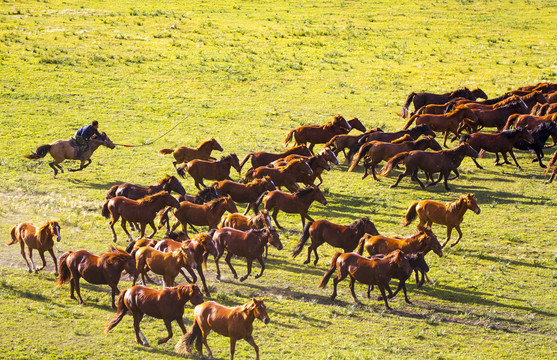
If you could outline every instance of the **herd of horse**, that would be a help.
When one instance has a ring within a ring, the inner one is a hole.
[[[430,187],[442,180],[448,191],[447,181],[458,178],[460,162],[468,155],[482,169],[476,159],[489,152],[501,155],[507,164],[507,152],[519,168],[512,148],[534,151],[541,167],[543,150],[549,137],[557,140],[557,109],[544,105],[557,100],[557,84],[541,83],[533,86],[520,88],[489,101],[481,89],[462,89],[446,94],[411,93],[405,102],[401,116],[411,116],[402,130],[388,133],[379,128],[368,129],[356,118],[346,121],[340,114],[324,125],[301,126],[289,132],[283,142],[284,146],[293,141],[294,147],[280,153],[250,152],[241,160],[233,153],[216,160],[211,151],[225,151],[213,137],[194,148],[160,149],[159,154],[174,154],[173,166],[179,176],[192,178],[199,193],[188,196],[178,177],[167,175],[151,187],[127,183],[113,186],[108,191],[100,213],[109,220],[114,242],[118,240],[114,226],[119,221],[130,242],[125,251],[113,246],[106,254],[95,255],[86,250],[66,251],[57,262],[53,251],[54,239],[60,241],[60,225],[52,220],[38,227],[24,222],[13,227],[8,245],[19,243],[30,273],[45,267],[44,251],[48,251],[53,259],[59,286],[70,282],[70,297],[83,304],[79,282],[81,278],[92,284],[107,284],[111,289],[111,302],[117,313],[105,328],[106,333],[119,323],[127,312],[131,314],[137,343],[148,346],[148,341],[139,328],[144,315],[162,319],[169,334],[157,343],[167,342],[172,336],[171,321],[177,321],[184,335],[176,347],[177,353],[190,354],[194,346],[201,355],[204,345],[210,355],[207,337],[211,330],[230,338],[230,352],[233,359],[236,340],[244,339],[253,346],[258,359],[260,351],[252,336],[254,319],[259,319],[266,324],[270,321],[263,299],[254,298],[244,305],[228,308],[214,302],[204,302],[203,292],[195,283],[199,274],[206,296],[211,296],[203,272],[210,255],[214,258],[217,279],[222,278],[218,260],[223,256],[234,278],[239,278],[231,262],[233,256],[246,259],[247,273],[238,280],[245,281],[251,273],[253,260],[257,260],[261,269],[254,279],[263,275],[269,245],[281,250],[279,212],[299,214],[302,222],[301,236],[292,253],[294,259],[311,239],[304,264],[319,262],[318,247],[325,243],[343,250],[333,255],[329,268],[322,277],[319,287],[325,287],[334,273],[332,300],[336,299],[338,283],[349,276],[349,286],[354,302],[360,304],[354,289],[356,281],[368,285],[368,298],[373,287],[377,286],[387,309],[391,309],[388,302],[402,289],[407,303],[411,303],[407,296],[406,281],[415,273],[417,287],[424,286],[429,269],[424,256],[431,251],[441,257],[454,228],[459,236],[450,246],[456,245],[462,237],[460,225],[467,210],[481,214],[473,194],[462,195],[453,202],[444,204],[431,200],[416,201],[409,206],[402,225],[407,226],[419,217],[417,232],[409,237],[381,235],[370,218],[364,217],[348,225],[336,224],[325,219],[315,220],[308,213],[314,200],[326,206],[328,202],[319,186],[323,183],[322,173],[339,164],[337,157],[342,151],[352,172],[363,158],[363,178],[370,172],[375,180],[387,176],[402,163],[405,167],[391,188],[408,175],[424,189],[425,185],[418,177],[419,170],[424,172]],[[73,144],[58,141],[41,147],[26,158],[37,159],[49,153],[55,158],[50,164],[56,176],[64,158],[76,158]],[[101,144],[113,148],[114,144],[106,136],[104,141],[92,140],[81,160],[80,170],[89,165],[92,152]],[[195,306],[193,325],[188,331],[183,324],[184,306],[188,300]],[[117,286],[124,271],[134,279],[132,287],[120,292]],[[446,239],[441,243],[431,229],[433,222],[447,227]],[[161,290],[150,289],[148,271],[163,277]],[[249,159],[252,166],[237,183],[230,178],[230,171],[233,167],[239,175]],[[37,270],[32,258],[32,250],[38,250],[44,265]],[[459,145],[446,150],[449,135],[459,140]],[[160,240],[153,239],[158,230],[166,226],[166,235]],[[437,131],[445,133],[442,147],[435,139]],[[179,274],[184,277],[188,285],[175,285]],[[547,174],[557,160],[557,151],[547,166]],[[389,286],[392,279],[400,280],[394,293]],[[135,239],[127,229],[127,223],[139,235]],[[315,144],[325,144],[322,151],[314,153]],[[486,128],[497,128],[495,133],[477,132]],[[246,204],[243,214],[239,214],[237,204]],[[154,231],[145,237],[147,224]],[[408,114],[411,102],[415,108],[414,114]],[[194,227],[206,227],[207,232],[200,232]],[[353,128],[361,132],[356,135],[349,133]],[[383,161],[387,162],[380,170],[375,169]],[[208,187],[203,180],[214,181]],[[144,285],[135,285],[139,277]],[[188,227],[196,234],[190,237]],[[553,170],[550,183],[557,171]]]

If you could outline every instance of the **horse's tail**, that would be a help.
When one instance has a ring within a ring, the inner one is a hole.
[[[117,311],[113,318],[110,321],[105,327],[104,333],[106,334],[119,323],[128,311],[127,307],[126,307],[124,299],[128,289],[127,289],[119,293],[117,304]]]
[[[264,191],[256,201],[254,205],[254,210],[257,214],[259,211],[259,206],[263,200],[266,195],[267,195],[269,191]]]
[[[402,225],[404,226],[408,226],[411,222],[415,220],[417,216],[416,208],[418,204],[418,201],[416,201],[409,207],[405,216],[405,220]]]
[[[359,242],[356,253],[357,252],[360,256],[361,255],[363,254],[363,250],[365,243],[368,237],[364,236],[359,240]]]
[[[166,223],[167,227],[167,228],[170,232],[170,220],[169,215],[168,215],[171,209],[173,209],[172,207],[168,207],[161,213],[160,218],[160,219],[158,227],[159,229],[163,227]]]
[[[60,286],[67,283],[71,278],[71,273],[69,268],[66,262],[67,258],[72,252],[73,251],[68,251],[61,255],[59,259],[59,277],[56,283],[58,287],[59,286]]]
[[[133,249],[135,245],[136,241],[137,240],[134,240],[130,241],[125,250],[126,252],[131,254],[131,252]]]
[[[11,237],[11,238],[6,244],[6,246],[9,246],[18,243],[18,241],[16,237],[16,231],[17,225],[12,228],[10,233]]]
[[[47,144],[45,145],[39,146],[32,154],[28,155],[23,155],[24,158],[31,159],[37,159],[45,157],[49,152],[51,147],[51,145]]]
[[[164,149],[160,149],[158,153],[164,155],[170,154],[174,152],[174,149],[168,148],[162,148]]]
[[[248,160],[248,159],[254,155],[254,153],[252,152],[245,155],[245,156],[242,160],[239,165],[240,169],[240,172],[243,166]]]
[[[408,95],[406,100],[403,106],[402,112],[401,114],[402,118],[406,118],[408,115],[408,109],[411,102],[416,94],[417,93],[413,92]]]
[[[187,163],[182,165],[177,168],[176,169],[177,173],[183,178],[185,178],[185,172],[187,169]]]
[[[411,124],[415,121],[416,118],[420,116],[420,114],[416,114],[418,113],[415,114],[411,116],[403,127],[402,130],[405,130],[409,128]]]
[[[110,217],[110,211],[108,205],[110,199],[106,199],[102,207],[101,213],[103,217],[108,218]]]
[[[406,157],[408,156],[409,152],[403,152],[399,154],[398,154],[389,160],[382,168],[378,174],[378,176],[382,176],[382,177],[386,176],[391,172],[393,168],[401,162],[405,161]]]
[[[337,266],[336,264],[338,257],[343,253],[339,252],[336,252],[333,256],[331,262],[330,268],[328,270],[324,275],[318,287],[323,288],[327,285],[328,282],[335,270]]]
[[[314,223],[310,221],[304,227],[299,241],[292,253],[293,257],[294,258],[300,254],[302,250],[305,243],[306,243],[310,236],[309,230],[311,225]]]
[[[175,352],[179,354],[184,356],[188,355],[192,353],[192,347],[195,341],[195,347],[199,353],[201,352],[202,346],[202,339],[201,335],[202,335],[201,329],[195,318],[193,324],[186,334],[183,335],[175,347]]]
[[[508,130],[512,127],[514,123],[517,119],[519,115],[520,114],[513,114],[509,116],[505,125],[503,128],[503,130]]]
[[[283,142],[282,147],[286,147],[289,142],[291,141],[294,134],[296,130],[297,129],[292,129],[287,135],[284,141]]]
[[[105,197],[105,199],[110,199],[116,196],[116,192],[119,186],[120,185],[115,185],[110,188]]]
[[[352,172],[353,170],[357,165],[360,160],[368,151],[373,145],[374,144],[365,143],[365,144],[361,146],[358,152],[355,157],[354,157],[350,167],[349,168],[347,172]]]

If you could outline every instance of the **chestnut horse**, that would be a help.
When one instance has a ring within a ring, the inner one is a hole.
[[[213,235],[213,239],[219,255],[215,257],[215,263],[217,268],[216,277],[220,281],[220,274],[219,260],[226,249],[227,253],[225,260],[232,272],[236,280],[237,274],[230,261],[234,255],[240,257],[245,257],[247,262],[247,274],[241,277],[240,281],[245,281],[251,272],[253,260],[257,259],[261,266],[261,271],[255,275],[255,279],[259,278],[263,274],[265,267],[262,256],[265,249],[265,244],[271,244],[279,250],[283,248],[277,231],[268,229],[252,229],[244,232],[244,231],[226,227],[217,230]]]
[[[544,175],[547,175],[551,169],[554,164],[556,163],[557,159],[557,150],[553,155],[549,163],[548,164],[547,168],[544,172]],[[546,184],[550,184],[554,179],[557,174],[557,168],[554,168],[550,177],[545,183]]]
[[[499,132],[504,128],[508,118],[510,116],[517,113],[521,114],[525,114],[529,112],[528,106],[524,102],[521,98],[517,100],[513,101],[506,105],[498,107],[491,110],[472,109],[477,118],[477,122],[480,127],[480,129],[486,127],[496,127]]]
[[[110,188],[105,198],[106,199],[110,199],[116,196],[122,196],[130,199],[137,200],[142,198],[148,195],[152,195],[161,191],[171,192],[173,191],[181,195],[187,195],[180,181],[174,176],[166,175],[164,178],[155,184],[147,187],[129,183],[125,183],[120,185],[115,185]]]
[[[324,170],[330,171],[331,167],[330,164],[338,165],[339,163],[337,158],[333,151],[328,148],[325,148],[316,155],[309,157],[298,155],[290,155],[285,158],[274,161],[267,166],[272,167],[278,167],[287,165],[292,159],[304,159],[312,169],[313,173],[312,175],[300,174],[297,179],[297,182],[301,182],[308,186],[314,186],[315,178],[319,179],[317,186],[321,185],[323,181],[321,175]]]
[[[119,196],[106,200],[102,208],[102,215],[106,218],[111,217],[110,225],[113,235],[113,241],[116,242],[117,238],[114,228],[115,223],[122,217],[121,225],[131,242],[133,240],[126,227],[126,222],[135,222],[140,224],[140,238],[144,237],[146,225],[149,224],[154,232],[147,238],[151,238],[156,233],[157,229],[154,223],[154,219],[158,211],[168,206],[179,208],[180,203],[166,191],[162,191],[155,194],[147,196],[139,200],[134,200]]]
[[[408,115],[409,104],[413,102],[415,111],[417,111],[423,106],[430,104],[444,104],[454,98],[463,97],[471,100],[475,100],[479,97],[480,98],[487,99],[487,97],[483,91],[479,88],[472,90],[472,91],[465,87],[448,93],[440,94],[436,94],[424,92],[418,93],[413,92],[408,95],[403,106],[401,117],[406,118]]]
[[[254,152],[248,153],[240,163],[240,170],[250,157],[251,159],[252,168],[254,169],[258,167],[267,165],[273,161],[283,158],[289,155],[295,154],[307,156],[311,156],[312,154],[308,148],[304,145],[300,145],[291,148],[281,153],[273,153],[261,151],[262,152]]]
[[[447,237],[441,246],[444,247],[450,239],[453,228],[457,231],[459,236],[455,242],[451,244],[451,247],[456,245],[460,240],[462,236],[460,225],[467,210],[469,209],[479,215],[481,211],[474,197],[474,194],[461,195],[455,202],[443,204],[432,200],[417,201],[411,204],[406,213],[403,226],[407,226],[418,217],[421,218],[417,229],[427,227],[431,228],[432,223],[435,223],[447,226]]]
[[[21,223],[13,227],[10,232],[11,238],[6,244],[7,246],[19,243],[21,250],[21,254],[27,265],[29,273],[34,272],[36,273],[41,270],[46,266],[46,261],[43,252],[48,251],[53,259],[55,271],[55,275],[58,275],[58,270],[57,261],[53,251],[54,243],[54,238],[55,236],[58,243],[61,239],[60,230],[60,226],[58,222],[54,220],[50,220],[39,227],[27,222]],[[34,248],[38,251],[42,261],[42,266],[37,269],[32,258],[32,251]],[[29,260],[31,261],[32,267],[30,265],[25,254],[25,246],[27,244]]]
[[[525,127],[530,130],[535,129],[540,123],[547,122],[557,122],[557,113],[540,116],[525,114],[514,114],[508,117],[504,130],[507,130],[512,128]]]
[[[363,133],[367,132],[366,131],[366,129],[362,122],[357,118],[355,117],[350,120],[347,121],[350,126],[351,129],[354,129],[362,132]]]
[[[213,183],[210,187],[214,189],[221,196],[229,195],[235,203],[248,203],[248,204],[243,214],[247,214],[251,207],[256,213],[255,201],[266,191],[271,191],[276,190],[276,186],[269,176],[263,176],[265,177],[255,179],[251,182],[246,184],[239,183],[229,180],[225,180]]]
[[[230,359],[233,360],[235,351],[235,346],[237,341],[243,339],[253,347],[256,353],[256,360],[259,360],[259,348],[256,344],[252,336],[253,328],[253,321],[257,318],[267,325],[270,321],[263,299],[252,298],[252,300],[242,306],[238,306],[231,308],[225,307],[215,302],[206,302],[195,307],[194,314],[193,324],[187,333],[180,340],[176,346],[175,349],[178,354],[186,356],[191,354],[194,341],[196,349],[201,357],[203,357],[203,350],[202,346],[205,345],[209,354],[209,358],[213,358],[212,353],[207,342],[207,338],[211,330],[215,331],[216,333],[230,338]]]
[[[291,194],[277,190],[270,192],[261,196],[256,205],[257,207],[264,200],[264,208],[268,211],[273,210],[272,217],[276,225],[280,229],[282,229],[277,220],[277,216],[280,210],[281,210],[287,213],[299,213],[302,221],[302,226],[306,225],[304,220],[315,221],[309,216],[308,211],[309,207],[313,201],[317,201],[324,205],[327,205],[327,201],[321,191],[318,187],[310,187]]]
[[[177,198],[179,202],[187,201],[193,203],[201,205],[206,203],[219,197],[219,195],[214,188],[208,187],[198,191],[196,195],[181,195]]]
[[[143,284],[146,284],[145,275],[150,269],[153,273],[163,276],[163,287],[170,287],[174,286],[175,278],[179,274],[182,267],[190,266],[194,268],[198,266],[192,253],[185,243],[182,246],[173,252],[167,253],[159,251],[149,246],[139,248],[134,254],[137,266],[137,270],[141,277]],[[135,285],[136,280],[135,278],[133,284]]]
[[[177,170],[179,175],[184,177],[184,168],[195,181],[195,186],[199,189],[201,189],[199,185],[206,186],[203,182],[203,179],[214,180],[219,181],[228,179],[231,180],[230,176],[230,170],[233,166],[237,171],[239,175],[241,168],[240,167],[238,158],[236,154],[232,153],[216,161],[193,160],[181,166]]]
[[[334,288],[331,300],[335,299],[337,295],[337,284],[348,276],[350,276],[350,288],[353,299],[357,304],[361,305],[361,303],[357,298],[354,289],[355,280],[368,285],[377,285],[380,291],[387,310],[392,310],[388,303],[387,297],[385,293],[393,276],[400,276],[401,273],[409,277],[413,270],[408,259],[399,249],[380,259],[369,259],[353,252],[347,253],[342,253],[338,252],[333,255],[330,267],[323,277],[319,285],[320,288],[324,288],[334,272],[338,268],[338,276],[333,279]]]
[[[111,289],[111,295],[112,307],[116,309],[115,302],[115,296],[119,294],[118,285],[121,275],[124,270],[134,278],[134,282],[137,275],[135,261],[132,255],[111,245],[110,252],[97,256],[85,250],[73,251],[66,251],[60,258],[59,270],[60,274],[57,283],[58,287],[70,281],[71,286],[70,295],[71,299],[77,300],[74,295],[74,289],[78,296],[80,304],[84,304],[80,291],[80,277],[92,284],[107,284]]]
[[[495,165],[510,164],[505,153],[509,153],[518,168],[521,169],[512,150],[516,142],[520,139],[522,139],[528,143],[532,143],[534,140],[531,133],[525,128],[518,128],[511,130],[506,130],[499,133],[490,134],[484,133],[476,133],[462,136],[460,141],[469,144],[474,150],[479,151],[481,150],[480,155],[481,157],[484,152],[491,152],[496,154],[496,158]],[[499,163],[499,158],[498,153],[501,153],[504,161],[503,163]],[[478,164],[477,160],[473,159],[474,162],[479,169],[484,169]]]
[[[260,229],[267,228],[271,230],[274,229],[271,222],[271,219],[267,210],[263,209],[255,216],[250,217],[237,213],[231,214],[224,218],[218,228],[229,227],[244,231],[247,231],[251,229]],[[265,247],[265,255],[264,257],[266,260],[268,252],[268,244]]]
[[[49,152],[54,160],[48,164],[54,171],[54,177],[56,177],[59,169],[63,174],[63,169],[59,164],[67,159],[74,160],[80,160],[80,167],[76,169],[69,169],[69,171],[79,171],[84,169],[92,162],[90,158],[95,150],[100,146],[103,145],[113,150],[116,146],[109,138],[103,131],[102,135],[105,137],[105,141],[94,137],[88,141],[88,147],[78,158],[78,145],[71,140],[57,140],[50,144],[39,146],[31,155],[24,155],[25,158],[34,160],[42,158],[46,156]]]
[[[184,162],[186,163],[190,161],[195,159],[206,160],[217,160],[210,155],[213,150],[219,151],[223,151],[223,149],[219,143],[213,138],[210,139],[203,142],[196,148],[192,148],[181,146],[175,149],[169,149],[167,148],[159,150],[159,154],[165,155],[172,153],[176,161],[173,162],[174,167],[179,164]]]
[[[363,134],[355,135],[342,134],[334,136],[331,140],[324,145],[324,148],[328,148],[332,150],[337,157],[341,150],[344,155],[346,160],[348,161],[348,157],[346,152],[346,148],[350,149],[351,147],[355,145],[360,138],[368,134],[376,132],[383,132],[380,128],[375,127],[367,131]]]
[[[334,136],[340,134],[347,134],[351,129],[350,124],[341,116],[337,114],[332,121],[322,126],[318,125],[302,126],[292,130],[288,133],[283,143],[283,148],[294,138],[296,144],[299,145],[309,143],[309,149],[313,154],[313,147],[318,143],[326,143]]]
[[[273,182],[277,188],[285,187],[292,192],[298,191],[300,188],[297,184],[297,179],[303,175],[309,176],[313,175],[313,171],[307,162],[303,159],[293,159],[285,166],[277,168],[266,166],[262,166],[247,172],[242,180],[245,182],[258,178],[269,177]]]
[[[315,256],[314,265],[317,265],[319,257],[317,253],[317,248],[321,245],[326,242],[335,247],[342,248],[344,252],[350,252],[355,250],[361,237],[365,234],[379,235],[379,234],[374,224],[368,217],[364,217],[347,226],[342,225],[338,225],[326,220],[320,220],[306,224],[303,229],[302,234],[298,243],[293,251],[293,258],[299,255],[308,239],[311,238],[311,244],[308,248],[307,258],[303,264],[309,264],[311,257],[312,250]]]
[[[144,315],[148,315],[155,318],[163,319],[168,333],[167,337],[158,340],[158,344],[166,343],[173,335],[171,322],[176,321],[185,335],[186,329],[183,322],[183,317],[185,302],[190,301],[194,306],[203,303],[203,295],[197,285],[191,284],[157,290],[148,288],[140,285],[134,286],[121,292],[118,298],[118,303],[117,312],[106,326],[104,331],[105,335],[120,322],[128,311],[133,317],[133,325],[137,344],[145,346],[150,346],[147,340],[140,329],[140,323]]]

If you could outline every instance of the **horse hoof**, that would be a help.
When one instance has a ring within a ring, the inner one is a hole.
[[[240,278],[241,283],[242,282],[246,280],[247,278],[247,276],[242,276],[244,277]]]
[[[59,273],[57,272],[55,272],[55,276],[58,277],[59,275]]]
[[[260,275],[262,274],[257,274],[257,276],[256,274],[254,278],[257,279],[262,276]]]
[[[306,260],[306,262],[305,260],[303,264],[307,264],[310,263],[310,260]]]

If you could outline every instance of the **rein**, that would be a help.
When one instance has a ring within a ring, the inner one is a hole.
[[[117,146],[132,147],[138,147],[150,145],[152,144],[169,133],[186,120],[188,116],[187,116],[175,125],[169,130],[155,139],[151,141],[143,143],[143,144],[136,145],[120,144],[115,143],[113,144]]]

